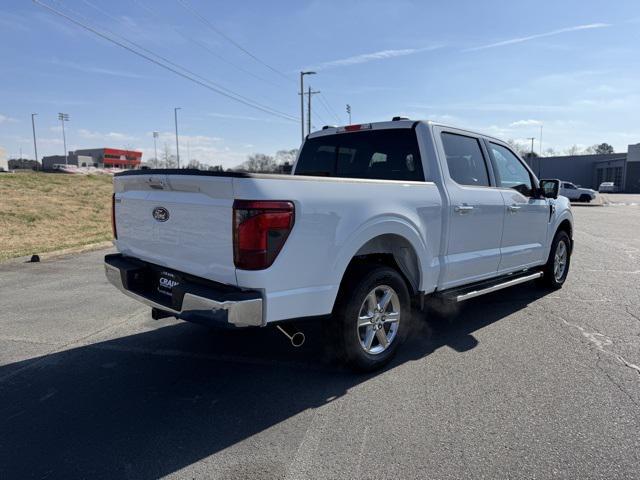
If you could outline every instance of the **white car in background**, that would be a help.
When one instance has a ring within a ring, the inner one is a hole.
[[[602,193],[612,193],[617,192],[617,188],[614,182],[604,182],[599,185],[599,187],[598,191]]]
[[[595,190],[586,188],[582,188],[573,184],[569,182],[561,181],[559,194],[568,198],[569,200],[574,201],[586,202],[587,203],[595,199],[597,194]]]

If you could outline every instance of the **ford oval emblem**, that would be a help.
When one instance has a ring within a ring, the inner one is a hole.
[[[162,207],[155,207],[152,213],[154,219],[159,222],[164,222],[168,220],[169,218],[169,212],[166,208]]]

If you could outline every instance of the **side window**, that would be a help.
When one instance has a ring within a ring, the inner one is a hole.
[[[500,187],[512,188],[526,196],[531,196],[533,191],[531,177],[528,171],[517,157],[508,149],[498,144],[490,143],[490,148],[495,164],[497,172],[497,185]]]
[[[447,161],[449,173],[452,179],[457,183],[462,185],[481,186],[489,186],[489,178],[486,164],[479,141],[475,138],[446,132],[442,132],[441,136]]]

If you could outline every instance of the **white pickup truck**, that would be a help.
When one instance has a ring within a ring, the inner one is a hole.
[[[559,194],[567,198],[572,201],[576,201],[588,203],[595,199],[597,194],[596,190],[580,187],[575,185],[571,182],[561,181],[560,187]]]
[[[293,321],[314,317],[325,323],[342,358],[359,371],[378,368],[390,359],[406,335],[412,308],[435,295],[456,302],[538,278],[549,287],[560,288],[567,276],[572,248],[573,219],[568,200],[558,196],[559,180],[539,181],[528,167],[503,141],[480,134],[431,122],[396,118],[390,122],[324,128],[307,136],[291,175],[276,175],[184,170],[133,170],[115,175],[112,224],[118,253],[105,256],[106,278],[124,293],[152,307],[153,318],[170,316],[199,323],[241,327],[277,325],[298,343],[304,338],[292,329]]]

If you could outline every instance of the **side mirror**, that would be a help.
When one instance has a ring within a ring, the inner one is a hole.
[[[560,180],[554,179],[543,179],[539,181],[541,194],[545,198],[549,198],[556,199],[559,194],[560,184]]]

